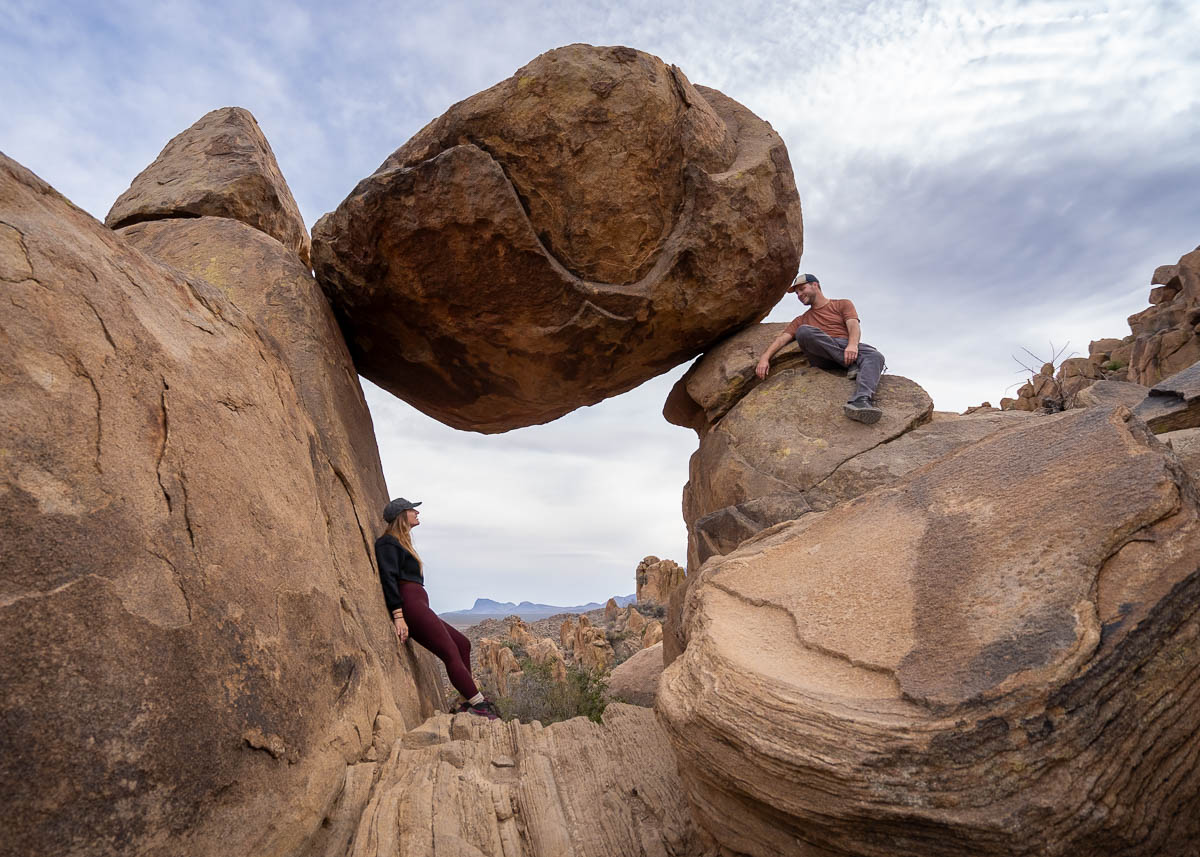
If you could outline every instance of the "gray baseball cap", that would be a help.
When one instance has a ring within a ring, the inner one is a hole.
[[[403,512],[410,509],[414,509],[422,503],[420,501],[412,502],[404,498],[397,498],[390,501],[384,509],[383,516],[386,522],[391,523]]]

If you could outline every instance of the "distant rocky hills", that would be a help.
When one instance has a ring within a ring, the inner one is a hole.
[[[519,603],[507,602],[499,602],[485,598],[478,598],[470,609],[439,614],[444,620],[457,627],[467,627],[484,620],[515,615],[526,621],[535,621],[559,614],[573,614],[584,613],[603,608],[605,604],[596,602],[574,606],[557,606],[523,601]],[[612,598],[618,606],[623,607],[636,602],[636,594]]]

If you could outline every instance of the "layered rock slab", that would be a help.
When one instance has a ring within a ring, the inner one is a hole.
[[[148,220],[206,216],[227,217],[243,222],[273,237],[296,253],[306,268],[311,266],[311,242],[301,214],[268,143],[252,114],[242,108],[230,107],[213,110],[168,142],[155,161],[139,174],[111,208],[104,222],[113,229]]]
[[[467,715],[439,715],[397,741],[388,759],[362,776],[376,783],[364,805],[348,799],[345,816],[361,819],[357,827],[343,826],[349,838],[331,838],[322,854],[358,857],[430,857],[434,855],[495,855],[499,857],[633,857],[716,857],[718,851],[710,838],[691,820],[665,736],[648,709],[613,703],[605,709],[602,725],[580,718],[550,725],[491,722]]]
[[[310,404],[288,356],[217,286],[153,260],[79,210],[18,164],[0,159],[0,274],[9,308],[0,315],[5,465],[0,471],[0,581],[3,801],[10,814],[5,845],[15,853],[106,854],[293,853],[316,831],[354,763],[433,711],[438,689],[416,661],[396,655],[359,517],[376,504],[382,483],[371,457],[354,447],[370,423],[346,426],[344,435]],[[337,476],[331,460],[362,454],[362,471]],[[259,283],[285,301],[286,282]],[[279,243],[248,229],[297,267]]]
[[[732,851],[757,855],[944,855],[1190,854],[1200,819],[1200,654],[1200,528],[1195,488],[1173,455],[1124,409],[1092,408],[1022,423],[992,435],[888,487],[765,532],[724,558],[711,560],[690,585],[684,610],[686,650],[663,674],[656,708],[678,754],[681,774],[698,820]]]
[[[314,263],[362,374],[435,418],[459,428],[492,433],[542,422],[623,391],[693,356],[728,333],[763,317],[784,291],[798,264],[802,242],[800,207],[785,146],[769,125],[718,91],[695,86],[676,68],[632,49],[573,45],[543,54],[507,80],[456,105],[401,148],[314,227]]]

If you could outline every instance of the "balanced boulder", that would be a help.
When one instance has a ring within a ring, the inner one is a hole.
[[[345,331],[360,373],[449,426],[493,433],[545,421],[624,391],[695,355],[730,332],[761,319],[782,294],[799,263],[802,240],[800,205],[784,143],[768,124],[720,92],[691,84],[679,69],[630,48],[573,45],[541,55],[510,78],[456,105],[401,147],[314,228],[314,266]]]

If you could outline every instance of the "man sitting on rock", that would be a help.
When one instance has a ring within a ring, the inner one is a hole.
[[[885,364],[883,355],[871,346],[860,342],[861,330],[857,311],[849,299],[830,299],[823,294],[819,280],[813,274],[800,274],[788,288],[809,309],[793,320],[781,334],[772,341],[757,364],[756,373],[761,380],[767,377],[771,358],[793,338],[815,366],[828,369],[846,366],[848,378],[857,379],[855,394],[842,408],[847,417],[865,424],[874,424],[882,417],[882,410],[874,404],[873,397]]]

